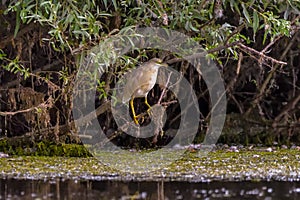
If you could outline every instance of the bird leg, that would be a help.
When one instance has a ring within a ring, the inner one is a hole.
[[[142,118],[142,123],[144,120],[144,119],[143,115],[139,114],[140,115],[136,115],[134,108],[134,99],[133,97],[130,101],[130,106],[132,111],[133,117],[133,121],[134,119],[135,124],[139,125],[138,118]],[[147,111],[146,111],[150,117],[151,112],[150,114],[150,112],[151,106],[148,102],[146,97],[145,99],[145,103],[148,107]]]
[[[147,98],[147,97],[145,97],[145,103],[148,107],[147,112],[149,116],[150,114],[151,105],[148,103]]]
[[[133,121],[134,119],[135,124],[139,125],[138,120],[137,120],[139,116],[136,116],[135,110],[134,109],[134,105],[133,104],[134,98],[131,98],[130,102],[130,106],[132,111],[133,117]]]
[[[145,103],[149,108],[150,110],[151,106],[148,102],[147,99],[147,98],[146,96],[145,99]]]

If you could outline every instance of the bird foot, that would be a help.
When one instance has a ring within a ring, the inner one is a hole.
[[[143,123],[145,118],[143,117],[147,114],[144,113],[141,113],[141,114],[134,116],[133,119],[135,123],[135,124],[139,125],[141,123]],[[150,118],[153,114],[151,107],[146,110],[146,111]],[[140,123],[139,122],[140,120]]]
[[[144,117],[140,115],[136,115],[138,116],[134,116],[133,119],[136,125],[137,125],[141,124],[138,122],[141,121],[142,124],[144,121]],[[141,120],[139,120],[139,119],[140,119]]]
[[[153,115],[152,114],[151,109],[151,107],[146,110],[146,111],[149,116]]]
[[[164,133],[164,131],[162,129],[160,132],[160,136],[163,137]]]

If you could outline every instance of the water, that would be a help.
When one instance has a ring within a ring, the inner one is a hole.
[[[82,200],[89,199],[118,199],[122,200],[145,199],[154,200],[207,199],[205,200],[214,199],[261,199],[265,200],[300,199],[300,182],[222,182],[200,183],[176,182],[130,182],[108,181],[90,181],[68,180],[62,180],[58,179],[49,181],[33,180],[28,180],[2,179],[0,182],[0,199],[10,200],[11,199],[67,199],[78,199]]]

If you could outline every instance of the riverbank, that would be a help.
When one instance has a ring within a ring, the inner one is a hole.
[[[124,171],[117,170],[120,166],[116,168],[103,163],[98,159],[94,157],[82,158],[73,157],[19,156],[15,156],[7,158],[0,158],[1,173],[0,178],[4,179],[8,178],[21,179],[48,180],[60,178],[63,179],[94,180],[111,180],[134,181],[177,181],[200,182],[223,181],[269,181],[273,180],[282,181],[300,181],[300,155],[298,149],[284,149],[280,148],[269,151],[268,148],[257,148],[252,150],[241,149],[238,151],[228,149],[222,150],[215,150],[204,156],[199,156],[198,150],[189,150],[177,160],[166,166],[154,171],[142,172],[136,172],[128,170]],[[137,162],[138,165],[143,165],[142,161],[128,160],[126,162]],[[178,152],[173,148],[174,153]],[[143,162],[147,162],[146,158]]]

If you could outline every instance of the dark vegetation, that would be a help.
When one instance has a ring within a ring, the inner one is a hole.
[[[239,143],[243,144],[256,143],[271,145],[275,142],[281,144],[300,143],[300,32],[300,1],[273,1],[267,0],[240,1],[236,0],[224,1],[191,0],[187,1],[163,0],[142,1],[136,0],[109,1],[105,0],[71,1],[49,0],[23,0],[21,1],[2,1],[0,8],[0,104],[0,152],[10,150],[4,143],[13,147],[10,152],[15,151],[19,148],[37,149],[42,141],[44,145],[81,143],[74,125],[72,115],[73,90],[76,73],[83,55],[99,43],[114,36],[124,36],[137,27],[162,27],[184,33],[202,45],[217,65],[224,79],[227,99],[227,117],[223,133],[219,141],[223,143]],[[116,144],[126,147],[150,147],[163,145],[172,140],[172,135],[160,134],[155,138],[137,139],[119,131],[113,118],[109,106],[113,89],[119,75],[154,57],[164,57],[166,62],[173,59],[172,68],[180,72],[188,79],[197,95],[201,114],[200,128],[194,142],[202,142],[209,120],[210,102],[206,84],[199,73],[187,62],[179,59],[174,61],[176,55],[161,49],[137,49],[117,59],[99,79],[94,101],[98,120],[104,133]],[[168,118],[164,129],[178,129],[180,109],[176,103],[170,103],[167,107]],[[153,105],[158,101],[163,90],[156,85],[148,96],[149,103]],[[144,111],[143,100],[137,98],[135,105],[138,112]],[[172,92],[167,92],[164,98],[164,102],[172,102],[174,98]],[[103,60],[110,59],[112,52],[105,52]],[[149,117],[145,116],[143,124],[149,123]]]

